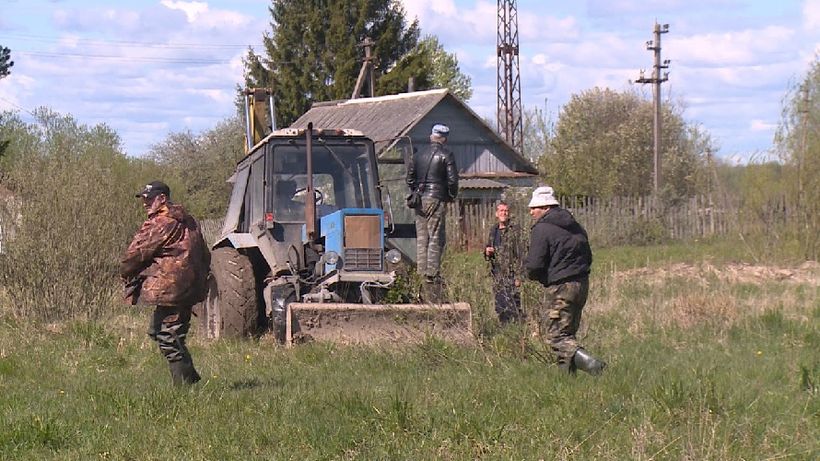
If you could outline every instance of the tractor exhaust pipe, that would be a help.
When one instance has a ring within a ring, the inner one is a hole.
[[[246,146],[245,150],[246,154],[249,153],[253,146],[253,140],[251,118],[251,109],[249,99],[249,95],[246,89],[244,96],[243,94],[245,113],[246,142]]]
[[[309,121],[306,132],[306,174],[307,178],[305,202],[305,213],[306,235],[308,241],[313,242],[316,240],[316,197],[313,184],[313,168],[312,149],[313,123]]]
[[[277,127],[276,128],[275,109],[275,101],[272,88],[269,94],[269,107],[271,126],[271,132],[276,131]]]

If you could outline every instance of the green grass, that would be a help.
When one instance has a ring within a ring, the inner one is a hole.
[[[117,329],[88,341],[87,331],[98,327],[78,324],[59,333],[28,333],[21,342],[4,341],[0,370],[4,401],[0,415],[0,459],[370,459],[761,459],[780,456],[808,460],[817,455],[820,374],[817,329],[772,311],[740,322],[719,342],[711,329],[651,331],[641,338],[626,337],[612,350],[604,333],[586,339],[591,349],[604,352],[611,366],[602,378],[568,377],[534,357],[501,352],[492,348],[459,348],[435,341],[401,350],[342,348],[314,344],[286,351],[267,342],[194,343],[193,353],[206,381],[189,390],[171,389],[166,367],[150,343],[140,337],[120,340]]]
[[[312,344],[285,350],[268,340],[208,342],[194,334],[189,344],[204,381],[190,389],[173,389],[165,362],[144,332],[147,313],[116,308],[106,323],[78,321],[38,326],[0,316],[0,460],[176,459],[187,460],[265,459],[349,460],[505,459],[695,459],[699,460],[782,459],[808,460],[820,457],[820,307],[816,283],[726,281],[711,273],[694,278],[678,274],[621,277],[619,272],[597,270],[579,337],[589,350],[605,359],[610,365],[603,377],[565,376],[546,359],[546,349],[529,333],[532,326],[500,328],[493,316],[483,262],[473,254],[449,256],[450,292],[473,303],[478,341],[475,347],[460,347],[432,339],[420,345],[391,348],[359,348]],[[676,261],[663,246],[623,257],[631,261]],[[527,303],[537,296],[537,287],[526,286]]]
[[[763,245],[758,242],[733,238],[722,238],[697,241],[677,242],[648,246],[620,246],[600,248],[594,248],[594,269],[607,271],[613,268],[619,270],[640,267],[652,267],[674,263],[685,263],[694,264],[706,262],[717,264],[736,262],[759,264],[764,260],[763,264],[794,264],[802,261],[798,250],[790,247],[778,247],[779,251],[766,252],[760,249]]]

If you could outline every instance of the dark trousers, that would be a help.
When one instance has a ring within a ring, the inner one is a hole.
[[[582,312],[588,296],[589,283],[588,278],[570,281],[546,287],[544,296],[539,307],[538,318],[541,337],[547,341],[556,356],[559,365],[570,364],[575,353],[580,347],[575,336],[580,324]]]
[[[185,360],[191,362],[191,356],[185,344],[187,334],[189,330],[192,310],[192,306],[156,306],[149,324],[148,335],[158,343],[160,351],[169,363]]]
[[[495,309],[501,323],[507,323],[513,321],[517,321],[523,319],[523,314],[521,308],[521,300],[519,288],[515,287],[514,280],[497,281],[494,287]]]

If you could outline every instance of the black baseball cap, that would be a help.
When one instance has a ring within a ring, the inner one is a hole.
[[[151,199],[163,193],[166,197],[170,198],[170,188],[164,182],[158,181],[153,181],[150,183],[145,185],[142,191],[135,195],[135,197]]]

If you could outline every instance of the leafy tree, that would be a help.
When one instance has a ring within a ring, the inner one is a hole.
[[[10,49],[1,45],[0,46],[0,79],[4,78],[10,74],[10,69],[15,63],[9,59],[11,59]]]
[[[319,101],[349,98],[355,86],[364,53],[360,45],[366,37],[375,42],[371,52],[374,59],[377,96],[405,91],[409,77],[414,77],[418,90],[447,86],[462,98],[469,97],[469,78],[457,71],[457,60],[432,39],[420,42],[417,20],[408,25],[402,5],[398,0],[275,0],[269,9],[272,16],[272,32],[263,37],[265,56],[258,56],[250,49],[245,59],[247,87],[273,87],[276,100],[277,126],[287,126],[306,111],[314,101]]]
[[[553,136],[554,128],[554,123],[551,118],[546,115],[545,111],[536,107],[532,109],[525,108],[523,116],[523,154],[532,161],[536,161],[543,156],[549,156],[551,152],[551,140]],[[495,126],[491,124],[488,126]]]
[[[238,117],[225,120],[212,129],[196,135],[189,131],[171,134],[163,141],[151,147],[147,158],[159,164],[163,171],[163,179],[171,186],[175,198],[184,198],[184,203],[189,212],[199,218],[223,218],[230,195],[231,187],[227,180],[233,172],[236,162],[244,156],[243,145],[243,130]]]
[[[623,195],[646,195],[652,192],[653,149],[652,126],[653,110],[652,103],[644,100],[635,92],[618,92],[608,89],[595,88],[572,96],[559,115],[549,153],[541,158],[540,166],[548,181],[562,194],[607,197]],[[666,196],[684,197],[699,192],[704,184],[705,176],[703,155],[711,145],[710,137],[698,127],[688,124],[683,120],[680,106],[669,104],[663,106],[662,175]]]
[[[797,233],[800,239],[801,247],[808,258],[816,259],[820,251],[820,238],[817,231],[820,226],[820,59],[815,59],[802,82],[787,94],[783,110],[781,123],[775,138],[775,142],[786,169],[789,199],[797,211]]]
[[[25,130],[25,125],[16,112],[10,111],[0,112],[0,181],[2,181],[9,169],[11,164],[18,155],[20,151],[30,144],[30,140],[25,142],[21,137]],[[11,142],[13,137],[15,142]]]
[[[411,52],[406,55],[391,69],[379,79],[377,90],[378,94],[394,94],[406,91],[409,78],[413,77],[415,89],[447,88],[450,92],[464,101],[468,101],[472,97],[471,78],[460,71],[456,54],[447,52],[435,36],[425,36]]]
[[[419,43],[417,50],[422,54],[430,57],[432,66],[430,80],[433,88],[448,88],[450,92],[466,102],[472,97],[471,78],[460,71],[457,56],[453,53],[448,53],[439,42],[437,37],[431,35],[427,35]]]

